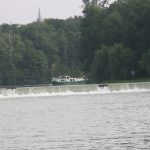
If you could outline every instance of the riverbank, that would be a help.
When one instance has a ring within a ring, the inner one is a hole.
[[[150,82],[150,78],[143,78],[141,79],[126,80],[111,80],[103,81],[102,84],[106,84],[105,83],[107,84],[116,83],[131,83],[144,82]]]

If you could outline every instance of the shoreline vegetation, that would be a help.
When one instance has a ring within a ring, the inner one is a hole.
[[[32,85],[34,84],[30,85],[17,85],[9,86],[11,85],[4,86],[0,86],[0,89],[14,89],[19,88],[23,88],[27,87],[25,88],[32,87],[47,87],[51,86],[53,87],[57,87],[61,86],[59,87],[68,86],[79,86],[88,85],[86,86],[91,85],[96,85],[100,87],[103,87],[114,84],[125,84],[132,83],[130,84],[134,83],[132,84],[141,83],[150,83],[150,79],[142,79],[140,80],[128,80],[124,81],[126,80],[118,81],[107,81],[99,83],[93,83],[95,82],[91,83],[77,84],[57,84],[59,85],[51,84],[44,84]]]
[[[27,85],[46,85],[51,84],[52,77],[57,77],[60,75],[68,75],[72,77],[81,77],[85,76],[89,81],[89,83],[112,83],[137,82],[150,81],[150,0],[117,0],[109,5],[110,0],[83,0],[83,16],[76,16],[65,20],[61,19],[48,19],[31,23],[26,25],[11,24],[4,24],[0,25],[0,86],[11,86],[9,87]]]

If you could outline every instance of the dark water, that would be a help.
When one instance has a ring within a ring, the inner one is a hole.
[[[86,95],[63,96],[37,97],[32,98],[28,97],[20,98],[14,98],[0,99],[0,150],[144,150],[150,150],[150,92],[144,93],[125,93]]]

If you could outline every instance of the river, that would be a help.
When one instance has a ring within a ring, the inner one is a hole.
[[[69,95],[45,96],[25,97],[14,97],[0,98],[0,150],[142,150],[140,149],[149,150],[150,148],[150,91],[144,92],[121,92],[98,94],[97,93]]]

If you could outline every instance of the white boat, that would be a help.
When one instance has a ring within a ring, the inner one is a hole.
[[[55,84],[69,84],[82,83],[86,82],[86,79],[82,78],[73,78],[67,75],[63,76],[62,75],[58,77],[52,77],[52,83]]]

